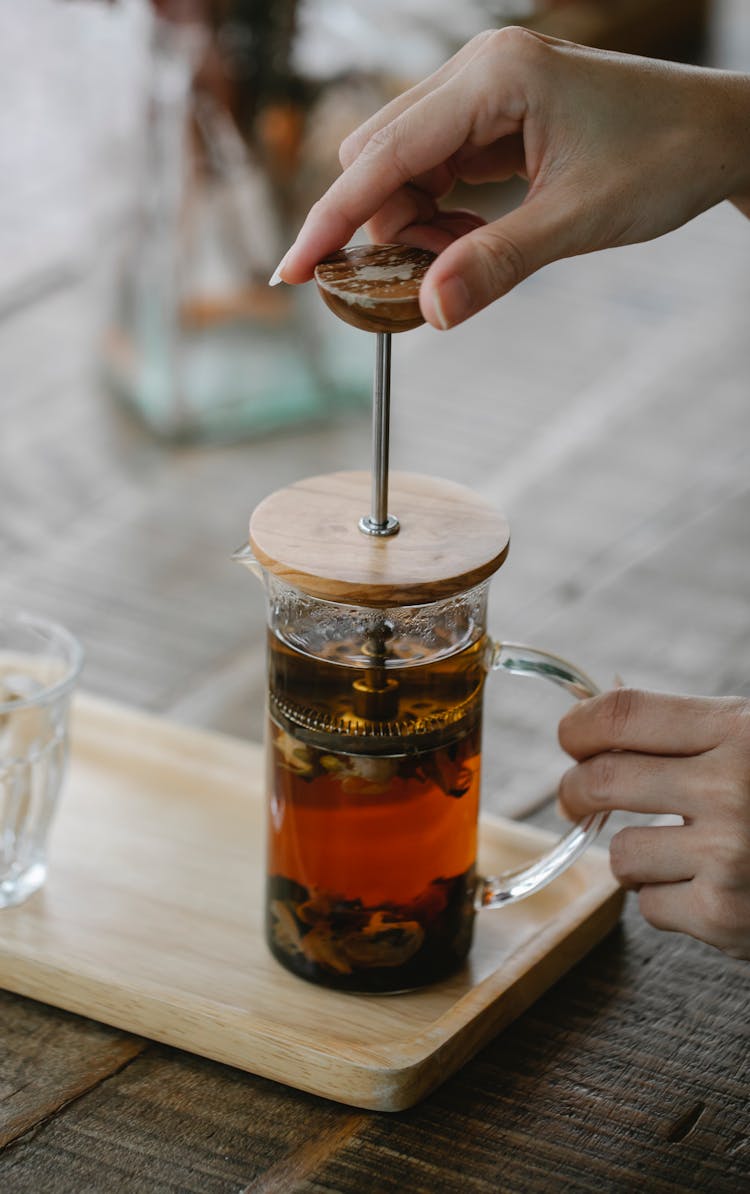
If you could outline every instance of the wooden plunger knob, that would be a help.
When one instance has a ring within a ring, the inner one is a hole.
[[[335,252],[315,267],[315,279],[320,293],[327,306],[342,320],[362,330],[378,333],[407,331],[424,323],[418,299],[421,282],[436,255],[424,250],[404,245],[361,245]]]

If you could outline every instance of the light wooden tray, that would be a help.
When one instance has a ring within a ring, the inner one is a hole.
[[[324,990],[286,973],[265,950],[262,927],[264,831],[262,749],[255,745],[177,725],[83,695],[74,708],[72,764],[54,831],[48,885],[22,906],[0,912],[0,987],[345,1103],[382,1110],[403,1110],[432,1090],[549,987],[613,927],[620,913],[622,894],[612,878],[604,852],[594,849],[545,891],[513,907],[480,915],[470,964],[461,974],[417,993],[366,997]],[[482,822],[480,863],[486,874],[518,865],[549,843],[548,835],[515,823],[487,818]]]

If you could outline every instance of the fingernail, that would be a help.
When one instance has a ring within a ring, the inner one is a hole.
[[[289,252],[288,250],[274,271],[269,280],[268,285],[271,286],[275,286],[284,281],[282,274]]]
[[[468,289],[463,279],[457,275],[450,275],[432,289],[432,296],[434,311],[441,329],[446,330],[465,319],[471,312],[471,300]]]

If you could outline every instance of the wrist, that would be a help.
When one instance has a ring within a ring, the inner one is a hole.
[[[728,199],[750,217],[750,75],[727,72],[716,72],[712,91],[710,135],[713,143],[712,158],[721,199]]]

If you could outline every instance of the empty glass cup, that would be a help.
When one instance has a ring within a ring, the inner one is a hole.
[[[19,904],[42,885],[46,876],[46,842],[61,788],[68,751],[68,721],[70,698],[83,662],[83,650],[74,636],[61,626],[27,613],[0,613],[0,908]]]

